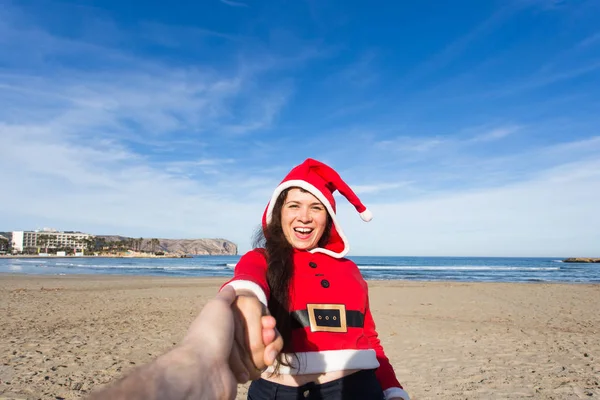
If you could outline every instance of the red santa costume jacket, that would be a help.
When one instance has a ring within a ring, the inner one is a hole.
[[[409,396],[397,380],[393,369],[380,343],[369,305],[368,286],[355,263],[343,257],[350,248],[337,220],[332,192],[337,189],[356,207],[364,220],[369,221],[372,216],[352,191],[330,167],[317,161],[309,159],[293,169],[277,188],[263,216],[263,226],[270,222],[275,201],[282,191],[292,187],[299,187],[308,191],[323,203],[333,221],[329,241],[323,248],[316,248],[309,251],[294,250],[293,257],[294,269],[290,283],[289,308],[293,328],[291,342],[285,346],[298,355],[298,363],[294,357],[286,357],[291,367],[281,366],[280,372],[292,374],[310,374],[352,369],[376,369],[376,375],[387,399],[398,397],[409,400]],[[270,291],[266,278],[267,264],[263,249],[255,249],[243,255],[235,267],[234,278],[225,284],[238,289],[248,289],[254,292],[262,303],[268,306]]]

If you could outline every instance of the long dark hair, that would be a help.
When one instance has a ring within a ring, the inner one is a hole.
[[[292,322],[290,314],[289,288],[294,269],[293,262],[293,248],[284,235],[281,223],[281,212],[288,193],[292,188],[288,188],[280,193],[274,205],[270,222],[264,230],[261,226],[255,233],[252,247],[259,248],[264,248],[268,265],[267,272],[267,280],[270,290],[270,296],[268,304],[269,311],[276,320],[276,327],[284,340],[284,348],[277,358],[278,363],[275,367],[274,374],[278,374],[281,365],[289,366],[288,362],[283,357],[283,352],[296,356],[291,350]],[[325,229],[318,245],[323,248],[328,242],[331,230],[332,220],[327,212],[327,221]],[[302,192],[308,192],[303,189],[299,188]]]

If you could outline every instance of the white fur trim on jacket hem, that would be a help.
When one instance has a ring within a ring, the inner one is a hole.
[[[266,306],[267,306],[267,299],[265,294],[261,287],[257,284],[251,281],[245,280],[234,280],[230,282],[225,286],[232,286],[235,290],[242,289],[246,289],[252,291],[257,297],[260,302]]]
[[[405,400],[410,400],[408,393],[404,390],[400,388],[396,387],[392,387],[385,390],[384,393],[386,399],[390,399],[400,397]]]
[[[288,354],[285,355],[290,367],[281,365],[280,370],[282,374],[298,375],[320,373],[353,369],[374,369],[379,367],[379,363],[376,357],[375,351],[371,349],[361,350],[347,349],[345,350],[333,350],[313,352],[296,353],[300,362],[294,357]],[[272,366],[267,369],[267,372],[272,372],[274,368]]]

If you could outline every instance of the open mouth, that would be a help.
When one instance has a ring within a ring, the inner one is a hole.
[[[310,236],[314,229],[310,228],[294,228],[294,231],[297,237],[301,239],[306,239]]]

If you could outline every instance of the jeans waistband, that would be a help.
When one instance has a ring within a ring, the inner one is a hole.
[[[316,388],[324,390],[330,389],[341,386],[345,383],[356,380],[359,381],[363,379],[369,379],[375,376],[375,369],[369,369],[367,370],[361,370],[351,374],[335,380],[320,384],[314,382],[310,382],[300,386],[289,386],[262,379],[260,380],[262,385],[269,386],[273,385],[278,387],[278,393],[301,393]]]

